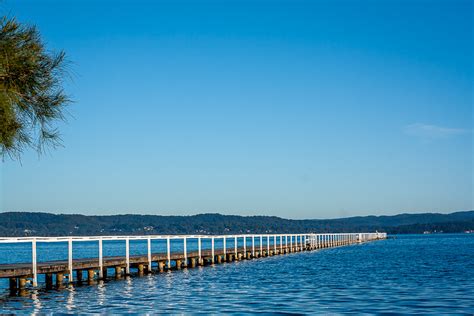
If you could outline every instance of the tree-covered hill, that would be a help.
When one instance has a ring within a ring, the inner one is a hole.
[[[469,230],[474,230],[474,211],[466,211],[447,214],[428,213],[420,214],[403,214],[392,216],[370,216],[320,220],[316,219],[308,220],[292,220],[267,216],[241,216],[214,214],[202,214],[190,216],[127,215],[95,216],[25,212],[10,212],[0,213],[0,236],[20,236],[99,235],[140,234],[198,234],[268,233],[325,232],[344,232],[383,231],[393,234],[433,232],[463,232]]]

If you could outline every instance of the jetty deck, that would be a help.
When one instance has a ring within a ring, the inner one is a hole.
[[[147,273],[156,273],[243,260],[273,256],[343,246],[387,238],[386,233],[353,233],[351,234],[300,234],[284,235],[278,234],[250,235],[230,235],[214,236],[202,235],[156,236],[108,236],[86,237],[42,237],[0,238],[0,243],[31,243],[32,251],[31,263],[0,264],[0,278],[9,278],[9,287],[12,294],[30,288],[38,287],[38,275],[44,275],[45,288],[60,288],[69,283],[79,283],[86,282],[91,283],[109,278],[121,278],[127,275],[143,275]],[[68,258],[64,260],[41,262],[37,262],[37,253],[36,246],[37,242],[68,242]],[[73,244],[82,241],[98,241],[98,256],[94,258],[73,259]],[[109,240],[125,240],[125,256],[103,256],[103,242]],[[147,254],[130,255],[130,240],[147,240]],[[163,253],[151,253],[151,240],[166,240],[167,250]],[[190,239],[197,241],[198,250],[187,251],[187,244]],[[173,252],[171,240],[182,242],[182,249]],[[203,242],[206,238],[211,241],[210,249],[203,249]],[[221,241],[221,245],[217,249],[215,240]]]

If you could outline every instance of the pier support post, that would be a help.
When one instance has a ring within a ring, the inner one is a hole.
[[[108,272],[107,271],[107,267],[102,267],[102,271],[101,269],[102,273],[101,278],[103,280],[107,279]]]
[[[116,279],[120,279],[122,276],[122,267],[120,266],[115,266],[115,277]]]
[[[52,289],[53,285],[53,277],[51,273],[49,273],[45,275],[46,290],[47,289]]]
[[[195,268],[196,266],[196,258],[190,258],[190,262],[191,268]]]
[[[76,273],[76,278],[78,283],[82,283],[83,276],[82,275],[82,270],[77,270]]]
[[[138,264],[138,274],[139,276],[143,276],[144,274],[144,264]]]
[[[61,288],[63,285],[64,274],[62,273],[57,273],[56,276],[56,284],[57,288]]]
[[[25,289],[27,280],[25,277],[21,277],[20,279],[19,277],[18,284],[18,288],[21,290]]]
[[[88,269],[87,272],[87,280],[89,284],[93,283],[94,281],[95,271],[92,269]]]
[[[165,262],[161,261],[159,261],[158,264],[158,271],[160,272],[164,272]]]
[[[9,281],[9,285],[10,293],[15,293],[18,289],[18,282],[16,278],[10,278]]]
[[[176,269],[179,270],[180,270],[182,265],[182,261],[178,259],[176,260],[175,261],[176,265]]]

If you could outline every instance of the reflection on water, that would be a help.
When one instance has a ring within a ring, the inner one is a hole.
[[[294,313],[427,313],[431,314],[448,313],[474,313],[474,235],[432,235],[428,236],[403,236],[392,239],[360,245],[328,249],[316,252],[295,254],[172,272],[110,281],[58,290],[37,290],[24,292],[26,296],[9,297],[7,288],[0,297],[0,313],[19,312],[38,314],[53,312],[118,313],[156,312],[213,313],[279,312]]]
[[[71,312],[75,310],[74,299],[75,291],[72,285],[67,289],[68,294],[67,299],[66,309]]]

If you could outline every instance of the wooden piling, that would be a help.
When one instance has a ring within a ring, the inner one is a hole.
[[[87,280],[89,284],[93,283],[94,282],[95,270],[91,269],[88,269],[87,272]]]
[[[17,291],[18,289],[18,283],[17,278],[10,278],[9,281],[9,288],[11,293],[13,293]]]
[[[61,271],[61,273],[57,273],[56,276],[56,284],[57,288],[61,288],[63,285],[64,275]]]
[[[46,275],[45,273],[45,277],[46,289],[52,289],[53,287],[53,275],[51,273],[47,273]]]
[[[82,270],[77,270],[76,273],[76,279],[78,283],[82,283],[83,276],[82,275]]]
[[[24,277],[20,277],[22,278],[19,278],[18,282],[18,286],[20,290],[24,289],[26,287],[27,279]]]
[[[122,267],[120,266],[115,266],[115,277],[116,279],[120,279],[122,276]]]
[[[163,261],[159,261],[158,264],[158,271],[160,272],[164,272],[165,262]]]
[[[138,264],[138,274],[139,276],[143,276],[144,274],[144,264]]]
[[[100,279],[104,280],[107,279],[108,274],[108,270],[107,267],[103,267],[102,270],[102,278]]]

